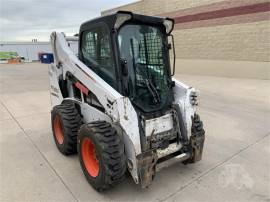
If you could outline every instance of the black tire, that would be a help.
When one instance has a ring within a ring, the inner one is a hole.
[[[77,153],[77,133],[81,125],[82,121],[77,109],[76,108],[73,103],[63,103],[65,104],[58,105],[54,107],[51,113],[51,121],[54,139],[57,147],[60,152],[65,155],[69,155]]]
[[[192,120],[193,120],[192,123],[192,129],[191,127],[192,136],[200,137],[205,135],[205,131],[203,127],[203,123],[200,119],[200,116],[198,114],[194,114],[194,116]],[[191,146],[191,144],[190,142],[189,149],[187,149],[191,152],[192,156],[188,159],[182,162],[184,165],[192,163],[195,163],[196,162],[194,158],[194,154],[193,149]]]
[[[122,140],[110,123],[103,121],[94,122],[82,125],[78,133],[78,151],[80,163],[84,174],[87,180],[92,187],[99,191],[103,191],[107,189],[112,187],[120,182],[125,177],[126,167],[126,158],[124,152],[124,145]],[[89,144],[88,143],[94,145],[89,147],[85,145]],[[91,157],[92,153],[94,155]]]
[[[200,116],[197,114],[195,114],[193,118],[192,129],[192,134],[199,135],[203,134],[202,133],[204,134],[205,132],[203,128],[203,123],[200,119]]]

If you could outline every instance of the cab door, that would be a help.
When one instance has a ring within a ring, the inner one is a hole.
[[[82,57],[82,61],[98,75],[106,82],[111,86],[117,90],[117,87],[115,67],[112,55],[112,50],[110,40],[110,34],[108,29],[104,24],[98,25],[88,29],[88,30],[83,31],[82,35],[81,46]]]

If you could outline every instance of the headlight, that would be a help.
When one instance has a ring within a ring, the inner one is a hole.
[[[190,94],[190,101],[191,105],[196,106],[198,105],[198,93],[199,95],[198,91],[192,91]]]

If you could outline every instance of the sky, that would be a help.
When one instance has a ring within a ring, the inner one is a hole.
[[[0,0],[0,41],[32,41],[32,39],[36,39],[39,41],[48,41],[52,31],[64,32],[68,35],[73,35],[79,31],[80,24],[95,17],[99,17],[101,11],[116,7],[137,1],[135,0]]]

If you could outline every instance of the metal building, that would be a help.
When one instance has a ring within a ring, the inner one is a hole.
[[[25,61],[30,62],[39,60],[38,55],[40,53],[51,53],[52,51],[50,42],[0,42],[0,53],[3,52],[16,52],[19,57],[21,57],[25,58]],[[71,49],[76,53],[77,53],[78,47],[77,48],[78,44],[76,41],[71,41],[70,44]]]
[[[38,53],[43,52],[50,53],[51,51],[51,46],[49,42],[1,42],[0,45],[0,52],[17,52],[18,56],[20,57],[24,57],[25,59],[25,61],[37,61],[39,60],[38,55]]]

